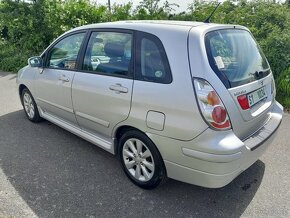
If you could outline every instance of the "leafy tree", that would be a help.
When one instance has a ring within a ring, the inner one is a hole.
[[[177,4],[172,4],[167,1],[164,2],[162,6],[161,4],[161,0],[142,0],[138,6],[137,7],[135,13],[135,18],[138,19],[142,20],[147,19],[158,19],[156,20],[164,19],[168,19],[171,13],[175,11],[175,7],[179,7],[179,5]]]
[[[243,25],[249,28],[262,48],[269,61],[275,76],[279,74],[289,67],[290,53],[290,11],[286,4],[275,3],[272,1],[263,1],[259,0],[257,1],[241,1],[237,2],[233,1],[225,1],[216,11],[211,20],[212,22],[229,24],[238,24]],[[191,16],[192,20],[203,21],[207,18],[216,5],[216,2],[201,3],[196,0],[190,7],[189,15]],[[188,12],[182,17],[188,18]]]
[[[111,15],[106,5],[93,4],[88,0],[0,0],[0,70],[11,71],[16,71],[25,65],[29,56],[37,55],[57,37],[66,31],[75,27],[91,23],[105,22],[111,19],[112,21],[123,20],[138,19],[142,20],[147,19],[171,19],[176,20],[199,21],[203,22],[211,13],[215,7],[218,1],[202,1],[196,0],[190,4],[188,10],[175,14],[178,4],[171,4],[166,0],[142,0],[136,8],[133,8],[132,2],[125,4],[113,4]],[[243,25],[249,28],[262,48],[270,64],[277,82],[277,95],[280,100],[290,107],[289,81],[290,75],[290,7],[289,0],[283,3],[267,0],[227,0],[221,4],[211,19],[212,22],[228,24],[238,24]]]
[[[126,4],[113,4],[112,11],[111,20],[113,21],[124,20],[128,20],[132,19],[132,3],[130,2]]]

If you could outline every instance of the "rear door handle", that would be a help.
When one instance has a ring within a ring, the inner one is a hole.
[[[128,93],[128,88],[122,86],[122,85],[118,83],[114,85],[112,85],[108,88],[113,91],[116,91],[116,93]]]
[[[68,77],[65,76],[67,75],[62,75],[59,77],[59,81],[60,80],[64,82],[69,82],[70,81]]]

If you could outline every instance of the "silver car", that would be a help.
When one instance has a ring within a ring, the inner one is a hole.
[[[195,22],[159,21],[123,21],[109,23],[95,24],[79,27],[65,33],[57,39],[38,57],[33,57],[28,60],[28,65],[19,71],[17,79],[21,101],[28,119],[33,122],[38,122],[44,119],[56,124],[119,157],[122,166],[127,176],[134,184],[147,189],[155,188],[168,177],[181,181],[205,187],[216,188],[225,186],[255,162],[272,141],[282,119],[283,107],[274,99],[276,94],[273,76],[267,60],[248,29],[238,25],[224,25]]]

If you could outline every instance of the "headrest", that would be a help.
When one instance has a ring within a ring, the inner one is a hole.
[[[123,45],[119,43],[106,43],[104,47],[104,50],[107,56],[112,57],[123,57],[124,55],[124,45]]]

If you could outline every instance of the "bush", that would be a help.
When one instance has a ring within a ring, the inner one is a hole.
[[[15,72],[22,67],[26,65],[28,57],[40,53],[58,36],[64,32],[75,27],[90,23],[96,23],[110,20],[137,19],[165,19],[180,20],[203,21],[210,15],[216,5],[216,1],[193,1],[188,10],[178,14],[173,14],[177,4],[171,4],[164,0],[142,0],[137,7],[133,9],[132,3],[124,4],[112,4],[112,14],[105,5],[94,4],[89,0],[35,0],[31,1],[7,0],[0,0],[0,70],[10,71]],[[254,0],[250,1],[244,0],[228,0],[223,2],[212,17],[212,22],[229,24],[238,24],[243,25],[249,28],[263,50],[269,62],[274,75],[276,79],[277,89],[277,98],[286,106],[290,106],[289,79],[290,47],[290,6],[289,1],[283,4],[275,1],[263,0]]]
[[[2,43],[0,53],[0,69],[4,71],[11,72],[16,72],[20,69],[27,64],[27,60],[29,56],[29,52],[25,51],[22,50],[13,46],[5,44],[3,45]]]
[[[276,80],[276,84],[277,96],[278,101],[288,110],[290,109],[290,67],[288,67],[288,69],[281,73]]]

